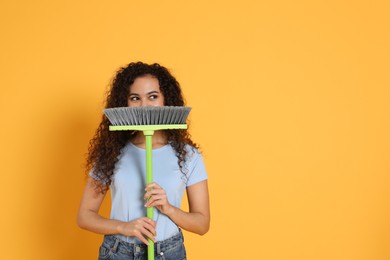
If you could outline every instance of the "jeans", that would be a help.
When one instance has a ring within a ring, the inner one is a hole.
[[[99,260],[107,259],[116,260],[147,260],[147,245],[143,244],[139,244],[129,243],[121,240],[113,235],[105,235],[104,240],[99,250]],[[181,230],[179,233],[168,239],[154,243],[155,260],[186,260],[186,253],[184,245],[184,240]]]

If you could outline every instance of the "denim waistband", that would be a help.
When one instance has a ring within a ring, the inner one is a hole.
[[[139,244],[127,242],[122,240],[118,238],[114,235],[104,235],[104,243],[108,245],[114,253],[118,251],[125,254],[138,254],[142,255],[147,253],[147,244]],[[170,249],[175,247],[179,244],[184,242],[184,238],[181,230],[179,228],[179,233],[165,240],[154,243],[155,254],[158,255]]]

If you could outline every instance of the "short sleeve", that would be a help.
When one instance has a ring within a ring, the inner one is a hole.
[[[108,185],[109,181],[108,183],[107,179],[103,179],[103,178],[98,176],[94,170],[93,168],[89,173],[89,176],[94,179],[94,180],[103,184],[104,185]]]
[[[187,187],[197,183],[208,179],[208,175],[205,166],[204,161],[202,156],[198,150],[194,149],[194,151],[191,156],[191,158],[189,162],[189,168],[187,184],[186,185]]]

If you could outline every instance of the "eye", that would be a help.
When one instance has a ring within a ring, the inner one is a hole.
[[[138,101],[139,99],[139,97],[137,96],[130,96],[129,99],[131,101]]]
[[[151,95],[150,97],[149,95],[149,99],[150,99],[154,100],[158,98],[158,95]]]

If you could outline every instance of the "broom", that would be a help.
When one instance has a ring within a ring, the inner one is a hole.
[[[155,131],[159,130],[178,129],[187,129],[186,120],[191,109],[190,107],[183,107],[169,106],[157,107],[148,106],[144,107],[126,107],[108,108],[103,111],[111,124],[108,129],[111,131],[117,131],[130,130],[143,131],[146,140],[146,183],[147,185],[153,182],[152,163],[152,137]],[[148,238],[149,245],[148,246],[148,260],[154,260],[154,242]],[[154,207],[147,207],[147,217],[154,220]]]

